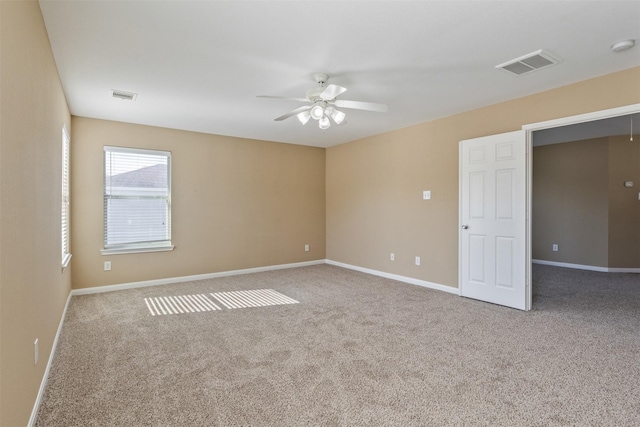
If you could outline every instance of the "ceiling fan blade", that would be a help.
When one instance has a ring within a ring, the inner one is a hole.
[[[302,112],[310,110],[312,106],[304,106],[298,108],[283,115],[274,119],[274,121],[281,121],[293,116],[294,116]]]
[[[338,96],[346,91],[347,89],[341,86],[333,84],[329,84],[319,95],[322,100],[330,100],[334,99]]]
[[[335,106],[345,108],[364,110],[378,112],[387,112],[389,107],[385,104],[365,102],[348,100],[335,100]]]
[[[280,99],[291,100],[303,102],[309,102],[309,99],[305,98],[294,98],[278,96],[263,95],[259,95],[256,97],[261,98]]]

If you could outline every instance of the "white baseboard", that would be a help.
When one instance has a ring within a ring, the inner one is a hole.
[[[285,264],[253,268],[195,275],[169,278],[136,282],[79,289],[75,289],[71,291],[71,295],[82,295],[100,293],[128,289],[169,284],[200,280],[254,273],[301,267],[323,264],[327,261],[322,259],[313,261]]]
[[[617,273],[640,273],[640,268],[610,268],[609,267],[608,272]]]
[[[551,261],[543,260],[539,260],[533,259],[531,263],[536,264],[554,266],[560,267],[577,269],[600,272],[623,273],[640,273],[640,268],[614,268],[595,266],[567,263]]]
[[[68,307],[71,299],[72,293],[70,292],[66,301],[53,343],[48,360],[41,383],[28,424],[28,427],[34,426],[37,420],[38,412],[43,395],[47,382],[49,374],[56,351],[59,337],[61,332]]]
[[[459,289],[452,287],[408,277],[379,271],[324,259],[312,261],[277,265],[204,274],[160,279],[127,283],[79,289],[72,290],[70,296],[100,293],[144,287],[154,286],[215,278],[254,273],[309,266],[315,265],[328,264],[382,277],[428,288],[455,294],[459,296]]]
[[[399,281],[428,288],[454,294],[459,295],[459,289],[418,279],[408,277],[365,268],[343,263],[330,260],[326,260],[326,263],[332,265],[357,271],[377,276]]]

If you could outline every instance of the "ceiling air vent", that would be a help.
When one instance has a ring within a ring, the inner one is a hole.
[[[136,99],[137,95],[136,93],[129,92],[118,90],[112,90],[112,96],[115,98],[123,99],[132,101]]]
[[[549,54],[541,50],[539,50],[496,66],[495,68],[502,69],[514,74],[519,75],[525,74],[559,63],[560,61]]]

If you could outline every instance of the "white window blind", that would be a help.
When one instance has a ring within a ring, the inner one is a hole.
[[[70,139],[65,126],[63,126],[62,133],[62,172],[61,223],[61,244],[62,268],[67,267],[71,258],[70,249],[70,194],[69,173],[70,143]]]
[[[151,250],[171,247],[170,207],[170,188],[171,152],[104,146],[104,250],[126,251]]]

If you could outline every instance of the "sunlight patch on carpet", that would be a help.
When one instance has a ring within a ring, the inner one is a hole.
[[[192,295],[172,296],[162,297],[144,298],[146,304],[152,316],[160,315],[177,314],[204,312],[212,311],[221,309],[217,304],[209,299],[205,294],[196,294]]]
[[[260,290],[233,291],[213,293],[209,294],[228,309],[255,307],[289,304],[297,304],[299,302],[280,293],[271,289],[264,289]]]
[[[144,298],[145,303],[149,311],[152,316],[175,314],[182,314],[222,310],[222,308],[213,301],[206,294],[196,294],[192,295],[170,296]],[[209,293],[213,298],[225,308],[229,309],[272,306],[276,305],[293,304],[300,302],[271,289],[262,289],[260,290],[232,291],[227,292]]]

